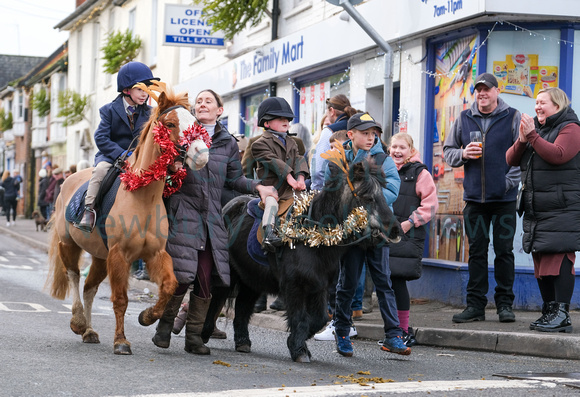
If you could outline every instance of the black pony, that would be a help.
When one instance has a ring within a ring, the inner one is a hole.
[[[224,207],[223,215],[229,230],[229,246],[232,281],[230,289],[214,289],[214,295],[202,334],[203,340],[208,340],[212,332],[217,311],[229,296],[232,289],[236,288],[237,296],[235,301],[234,336],[236,352],[251,352],[251,342],[247,326],[253,313],[255,303],[262,292],[283,296],[287,308],[286,319],[290,333],[287,343],[292,359],[297,362],[310,362],[311,355],[305,342],[326,325],[327,319],[327,293],[329,285],[338,270],[339,260],[351,243],[367,247],[398,240],[401,233],[400,227],[384,199],[382,189],[386,184],[384,173],[371,159],[356,164],[344,173],[331,163],[333,178],[326,185],[323,191],[315,195],[310,204],[310,219],[314,225],[332,227],[342,223],[354,208],[362,206],[367,210],[368,218],[365,230],[338,245],[311,247],[300,241],[293,242],[293,249],[286,245],[277,252],[268,254],[269,267],[254,261],[247,252],[247,240],[254,220],[247,212],[247,206],[252,197],[246,196],[237,197]]]

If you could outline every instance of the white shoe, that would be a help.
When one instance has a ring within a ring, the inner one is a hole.
[[[10,222],[7,222],[6,225],[6,227],[10,227]]]
[[[336,340],[334,335],[335,331],[334,323],[335,322],[331,321],[324,330],[314,335],[314,339],[320,341],[332,341]]]
[[[351,325],[349,333],[349,337],[354,337],[358,335],[357,331],[354,325]]]
[[[324,330],[314,335],[314,339],[320,341],[335,341],[335,330],[334,323],[331,321]],[[349,337],[354,337],[358,334],[354,325],[351,325],[349,333]]]

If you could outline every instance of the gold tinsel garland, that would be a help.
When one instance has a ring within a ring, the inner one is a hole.
[[[310,247],[317,247],[321,245],[329,246],[336,245],[349,237],[354,233],[360,233],[367,228],[368,220],[368,213],[362,206],[354,208],[343,222],[333,227],[326,227],[310,224],[307,218],[302,215],[307,213],[316,192],[307,193],[303,192],[294,196],[294,207],[291,216],[280,220],[280,224],[278,233],[284,243],[288,243],[292,250],[296,241],[301,241]]]

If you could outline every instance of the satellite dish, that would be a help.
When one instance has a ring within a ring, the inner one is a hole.
[[[344,2],[344,0],[325,0],[333,5],[340,6],[341,1]],[[352,6],[360,4],[364,0],[347,0]]]

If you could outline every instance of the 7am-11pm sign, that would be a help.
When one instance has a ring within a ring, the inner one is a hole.
[[[210,47],[215,48],[224,46],[224,35],[220,32],[212,32],[212,26],[206,22],[202,15],[202,8],[190,6],[170,4],[166,4],[165,13],[164,38],[163,45],[184,46]]]

